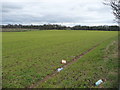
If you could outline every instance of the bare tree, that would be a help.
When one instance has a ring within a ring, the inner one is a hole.
[[[105,0],[104,3],[106,5],[108,5],[112,8],[113,12],[113,13],[118,24],[120,27],[120,0]]]

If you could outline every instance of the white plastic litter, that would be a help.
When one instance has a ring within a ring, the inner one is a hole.
[[[64,69],[62,68],[58,68],[57,71],[59,72]]]
[[[62,60],[62,64],[66,64],[66,60]]]
[[[102,79],[98,80],[95,84],[97,86],[101,84],[102,83],[103,83]]]

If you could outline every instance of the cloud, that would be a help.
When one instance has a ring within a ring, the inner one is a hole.
[[[108,7],[103,5],[102,2],[103,0],[66,0],[29,0],[18,0],[20,1],[12,0],[4,0],[2,4],[2,13],[3,17],[2,22],[4,24],[35,24],[52,23],[56,23],[68,25],[75,25],[77,24],[86,25],[84,24],[88,25],[95,24],[93,25],[104,24],[114,24],[113,20],[114,18],[113,14],[112,13],[111,8]]]
[[[24,8],[16,3],[2,3],[2,13],[6,13],[20,9]]]

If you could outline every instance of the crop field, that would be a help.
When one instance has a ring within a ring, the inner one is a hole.
[[[116,82],[117,84],[117,74],[118,66],[117,61],[118,59],[117,54],[118,32],[116,31],[90,31],[64,30],[43,30],[39,31],[19,32],[3,32],[2,35],[2,70],[3,76],[2,78],[3,88],[30,88],[28,87],[39,88],[43,87],[46,88],[62,88],[75,87],[80,88],[93,87],[97,87],[93,85],[96,81],[102,78],[106,79],[106,82],[101,85],[100,87],[117,87]],[[67,65],[63,70],[55,75],[51,76],[59,67],[63,66],[63,64],[61,64],[61,60],[63,59],[67,61],[67,63],[72,61],[75,57],[85,52],[94,47],[96,47],[81,58],[79,58],[71,64]],[[50,76],[50,78],[46,78],[46,80],[43,79],[48,76]]]

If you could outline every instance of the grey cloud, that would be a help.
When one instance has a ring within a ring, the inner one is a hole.
[[[2,10],[3,14],[5,12],[10,12],[16,10],[22,9],[23,7],[18,4],[14,3],[10,3],[12,2],[8,3],[2,3]]]
[[[26,15],[17,15],[11,16],[7,15],[6,17],[3,17],[3,22],[9,22],[9,23],[13,22],[16,23],[14,22],[22,23],[35,22],[39,22],[43,23],[41,22],[54,23],[61,23],[59,22],[64,23],[70,23],[74,22],[74,23],[78,21],[80,19],[82,22],[83,18],[81,17],[82,18],[78,17],[68,17],[66,16],[67,17],[63,16],[58,15],[60,16],[54,15],[45,15],[41,17],[36,17],[38,16],[34,17],[36,16]]]
[[[48,0],[42,0],[39,2],[34,2],[36,1],[28,2],[11,2],[3,3],[3,7],[2,11],[3,15],[3,24],[12,23],[30,23],[28,24],[34,23],[32,24],[37,23],[39,24],[44,22],[49,23],[78,23],[82,24],[83,23],[89,25],[90,23],[94,24],[101,23],[112,23],[112,21],[114,18],[114,17],[111,13],[109,8],[105,6],[101,3],[97,2],[97,0],[85,0],[82,2],[79,0],[59,0],[61,1],[52,0],[52,2],[51,2]]]

